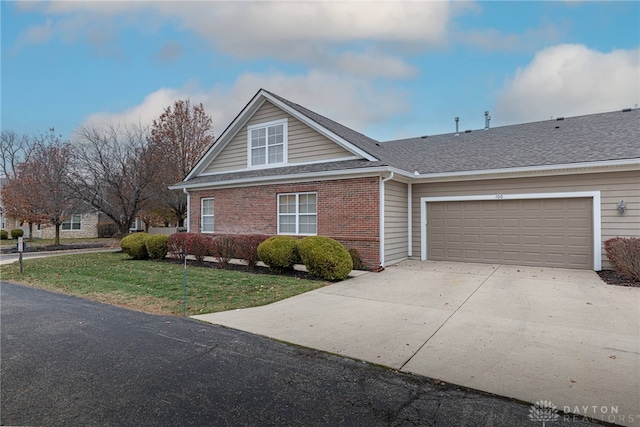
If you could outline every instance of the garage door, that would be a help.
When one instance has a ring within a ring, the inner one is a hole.
[[[475,201],[427,202],[427,251],[429,260],[439,260],[524,265],[587,269],[593,269],[592,198],[568,198],[564,199],[492,200]]]

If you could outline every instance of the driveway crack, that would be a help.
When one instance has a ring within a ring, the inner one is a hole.
[[[405,367],[415,356],[419,352],[424,348],[427,344],[454,315],[466,304],[468,300],[472,298],[475,293],[503,266],[499,266],[499,267],[492,271],[473,291],[446,319],[442,323],[425,341],[400,367],[398,370],[402,371]]]

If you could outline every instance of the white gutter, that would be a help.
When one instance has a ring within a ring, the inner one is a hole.
[[[505,168],[480,170],[434,173],[429,173],[412,176],[417,182],[423,179],[446,178],[476,176],[502,174],[508,174],[558,171],[565,170],[589,169],[598,168],[628,166],[640,166],[640,158],[627,159],[602,161],[587,162],[564,164]]]
[[[380,198],[379,206],[380,208],[380,256],[380,267],[384,267],[384,246],[385,240],[384,238],[385,228],[384,224],[385,220],[385,212],[384,208],[385,200],[385,183],[390,180],[395,176],[393,170],[388,177],[380,180],[380,192],[379,190]]]

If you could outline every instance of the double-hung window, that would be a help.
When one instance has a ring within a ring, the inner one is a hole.
[[[278,234],[304,235],[317,235],[317,193],[291,193],[289,194],[282,194],[278,195]]]
[[[66,231],[73,230],[80,230],[81,228],[81,215],[79,214],[75,214],[70,216],[70,218],[62,222],[61,227],[61,229]]]
[[[214,232],[214,198],[202,198],[201,201],[201,224],[202,232]]]
[[[287,119],[250,126],[248,127],[249,167],[256,167],[287,163]]]

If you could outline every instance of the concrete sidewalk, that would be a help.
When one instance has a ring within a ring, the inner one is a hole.
[[[605,285],[593,271],[453,263],[408,261],[379,273],[371,273],[266,306],[248,309],[194,316],[198,319],[358,359],[529,402],[550,401],[562,411],[625,425],[640,425],[640,289]]]

